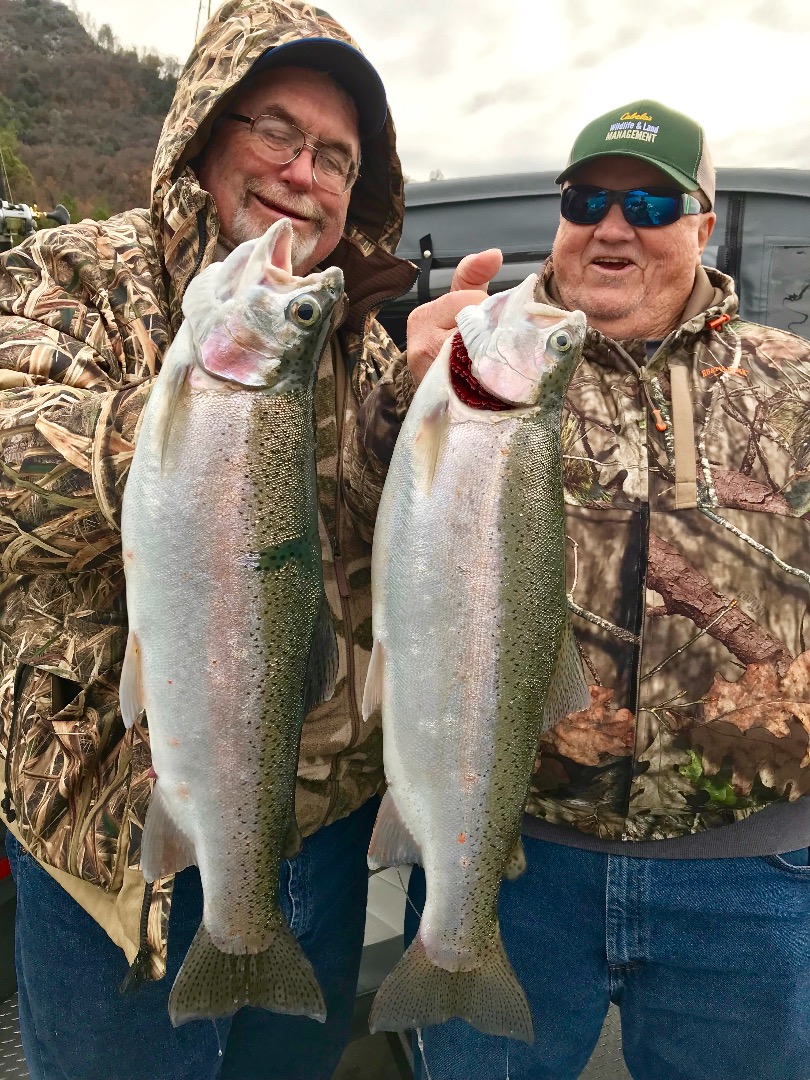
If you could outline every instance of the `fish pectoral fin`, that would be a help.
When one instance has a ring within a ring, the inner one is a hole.
[[[524,849],[521,838],[517,842],[506,862],[504,870],[504,875],[509,881],[514,880],[521,876],[526,869],[527,863]]]
[[[367,721],[375,711],[382,706],[384,686],[384,678],[386,655],[385,646],[378,638],[374,638],[369,666],[365,683],[362,704],[362,718]]]
[[[295,858],[300,852],[303,844],[303,839],[294,814],[292,814],[290,822],[284,843],[282,853],[282,858],[289,859]]]
[[[531,1044],[534,1040],[531,1012],[526,996],[505,953],[498,928],[489,949],[481,954],[479,965],[470,970],[452,971],[434,964],[427,954],[419,934],[377,992],[369,1018],[370,1032],[413,1030],[444,1022],[453,1017],[460,1017],[484,1033],[511,1037]]]
[[[131,728],[137,719],[145,710],[142,675],[140,642],[136,634],[131,629],[128,635],[120,682],[119,697],[121,710],[124,723],[127,729]]]
[[[338,673],[339,655],[333,620],[325,593],[322,593],[318,616],[312,637],[304,689],[304,715],[323,702],[331,699],[333,695]]]
[[[414,474],[426,496],[430,494],[436,469],[449,429],[449,417],[448,402],[445,398],[424,415],[417,429],[412,446]]]
[[[541,733],[553,727],[569,714],[587,710],[591,705],[590,693],[585,676],[581,657],[576,642],[570,620],[566,617],[563,628],[555,666],[544,706]]]
[[[387,789],[379,808],[368,852],[368,865],[370,869],[379,869],[385,867],[421,863],[422,858],[419,846],[403,820],[394,799],[391,789]]]
[[[285,922],[281,912],[277,910],[269,928],[267,949],[254,953],[226,953],[217,948],[204,925],[199,928],[172,988],[169,998],[169,1015],[174,1026],[196,1018],[214,1019],[231,1015],[244,1005],[258,1006],[279,1013],[306,1016],[324,1023],[326,1017],[326,1008],[322,992],[312,966]]]
[[[193,354],[181,361],[175,359],[161,370],[162,385],[160,390],[161,396],[155,417],[155,437],[160,448],[160,462],[161,474],[164,469],[172,426],[181,391],[193,366]]]
[[[170,815],[169,808],[158,780],[153,790],[148,808],[143,832],[141,850],[141,869],[145,879],[149,882],[178,872],[196,863],[196,854],[193,843],[177,825]]]

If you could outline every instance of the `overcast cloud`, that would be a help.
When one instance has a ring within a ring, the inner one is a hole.
[[[323,0],[324,5],[355,37],[384,78],[398,132],[400,153],[406,173],[422,181],[438,168],[446,177],[562,167],[576,131],[601,112],[643,96],[659,100],[702,121],[718,166],[810,167],[810,2],[800,0],[680,0],[512,0]],[[122,44],[149,47],[184,60],[193,43],[198,12],[207,15],[209,0],[73,0],[77,9],[101,24],[107,21]]]

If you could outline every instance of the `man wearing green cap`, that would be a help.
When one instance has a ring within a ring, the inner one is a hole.
[[[536,300],[586,312],[589,324],[583,360],[571,383],[563,423],[570,601],[578,643],[590,676],[592,705],[543,735],[529,792],[523,838],[529,869],[516,881],[502,884],[499,912],[504,943],[533,1010],[534,1046],[482,1034],[458,1019],[424,1030],[424,1059],[432,1079],[509,1076],[514,1080],[576,1080],[592,1054],[611,1000],[621,1008],[624,1057],[635,1080],[805,1080],[810,1073],[810,799],[810,668],[808,600],[810,593],[810,346],[801,337],[741,320],[732,279],[699,262],[714,227],[715,176],[700,125],[655,101],[642,100],[614,109],[583,129],[561,174],[561,217],[552,255],[540,272]],[[480,301],[500,255],[488,250],[461,262],[450,294],[413,312],[409,326],[409,364],[418,381],[463,305]],[[417,909],[424,902],[424,875],[415,868],[409,891]]]

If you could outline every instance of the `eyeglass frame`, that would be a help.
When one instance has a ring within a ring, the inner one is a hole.
[[[312,173],[314,182],[325,191],[330,191],[319,182],[315,172],[315,163],[320,150],[326,148],[343,152],[341,148],[322,140],[318,140],[308,132],[301,128],[287,117],[276,113],[261,113],[254,117],[229,111],[223,114],[223,118],[228,118],[249,124],[253,135],[256,122],[262,119],[269,118],[281,121],[300,133],[303,139],[302,145],[298,149],[287,161],[277,161],[273,164],[286,165],[296,160],[306,146],[312,151]],[[352,160],[355,174],[348,179],[345,187],[339,192],[329,192],[333,194],[344,194],[352,188],[359,178],[360,174],[360,157],[358,153],[357,161]]]
[[[682,192],[675,188],[638,186],[628,189],[611,189],[596,185],[571,183],[561,190],[561,216],[572,224],[587,226],[596,226],[606,219],[612,205],[619,204],[624,221],[633,228],[661,228],[674,223],[684,216],[693,216],[710,212],[704,208],[696,196]],[[656,197],[656,195],[677,196],[680,201],[680,210],[677,216],[670,221],[645,224],[630,222],[626,214],[625,200],[627,196],[635,193]],[[597,194],[604,192],[607,197],[604,212],[597,220],[588,222],[573,221],[562,212],[562,205],[566,191],[586,188]]]

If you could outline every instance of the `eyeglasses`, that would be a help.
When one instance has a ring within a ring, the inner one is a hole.
[[[313,152],[313,177],[316,183],[325,190],[335,194],[342,194],[350,189],[359,176],[359,162],[355,162],[351,156],[339,148],[313,139],[311,135],[285,119],[274,115],[264,114],[254,117],[228,112],[225,117],[250,125],[251,132],[259,137],[264,146],[266,156],[276,164],[287,164],[293,161],[307,145]]]
[[[657,227],[671,224],[684,215],[695,215],[705,212],[697,198],[676,190],[661,188],[639,188],[628,190],[610,190],[582,184],[573,184],[562,190],[561,213],[566,220],[576,224],[595,225],[604,219],[613,203],[619,203],[625,220],[632,226],[639,228]]]

